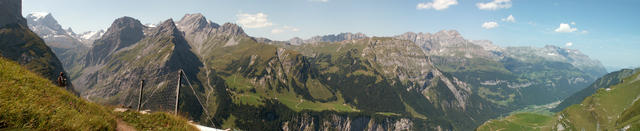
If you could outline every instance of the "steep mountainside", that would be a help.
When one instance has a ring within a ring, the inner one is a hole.
[[[638,70],[624,69],[622,70],[610,73],[600,78],[588,87],[581,90],[568,97],[564,100],[557,106],[553,109],[551,111],[555,112],[560,111],[569,106],[574,104],[578,104],[583,101],[586,97],[590,96],[595,93],[596,93],[596,91],[602,88],[607,88],[614,85],[621,83],[623,79],[632,75],[636,72],[640,71]]]
[[[7,0],[0,3],[1,10],[3,11],[0,15],[3,17],[0,21],[0,56],[13,60],[24,66],[28,69],[33,71],[52,81],[52,82],[56,81],[60,72],[65,72],[62,64],[56,56],[43,40],[30,30],[27,26],[26,20],[21,16],[21,0]],[[70,83],[66,88],[74,93],[73,87]]]
[[[78,97],[60,88],[58,88],[48,80],[24,68],[20,65],[4,58],[0,56],[0,127],[4,130],[115,130],[122,126],[124,122],[119,122],[116,125],[117,118],[127,122],[139,130],[197,130],[195,127],[188,123],[186,119],[165,113],[142,114],[128,111],[120,113],[110,111],[110,108],[106,108]]]
[[[0,128],[6,129],[25,130],[29,129],[40,130],[114,130],[116,125],[115,116],[110,114],[109,110],[96,104],[88,102],[56,86],[47,79],[40,77],[40,75],[32,72],[24,68],[20,65],[10,60],[0,57],[0,102]]]
[[[410,32],[395,37],[395,38],[412,41],[422,48],[426,54],[430,56],[433,63],[436,67],[444,72],[447,72],[467,83],[472,87],[473,92],[478,92],[480,96],[497,104],[504,105],[517,105],[544,104],[559,100],[581,89],[601,75],[605,73],[601,64],[597,61],[592,60],[577,51],[548,46],[544,48],[522,47],[512,47],[502,48],[494,45],[489,41],[484,40],[478,41],[472,41],[464,39],[457,31],[450,30],[448,31],[441,31],[433,34],[427,33],[414,33]],[[552,52],[559,55],[556,57],[547,57],[547,54]],[[564,51],[564,54],[558,52]]]
[[[628,70],[622,70],[617,72],[611,73],[599,79],[595,84],[602,83],[609,86],[598,88],[596,92],[586,98],[580,103],[574,104],[568,107],[552,116],[540,115],[527,115],[527,113],[515,114],[500,120],[491,120],[480,126],[477,130],[524,129],[547,130],[636,130],[640,129],[640,116],[638,112],[640,105],[638,101],[640,97],[640,72],[636,72],[630,75],[626,74],[634,71]],[[617,80],[621,79],[620,84],[609,84],[606,80]],[[620,78],[621,75],[626,75],[626,78]],[[529,120],[527,121],[512,121],[514,120]]]

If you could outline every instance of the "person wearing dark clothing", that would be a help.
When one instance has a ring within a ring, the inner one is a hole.
[[[62,87],[66,87],[67,85],[67,79],[62,71],[61,73],[60,71],[60,74],[57,80],[58,84],[58,86]]]

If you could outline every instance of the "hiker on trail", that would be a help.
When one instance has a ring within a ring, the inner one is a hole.
[[[61,73],[60,71],[60,74],[57,80],[58,84],[58,86],[65,87],[67,86],[67,79],[62,71]]]

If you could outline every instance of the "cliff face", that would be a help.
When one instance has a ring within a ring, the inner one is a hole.
[[[421,125],[418,127],[414,126],[414,122],[410,119],[406,118],[389,118],[377,119],[367,116],[353,117],[335,114],[331,114],[326,117],[321,117],[315,116],[305,113],[289,121],[284,122],[282,125],[282,130],[287,131],[292,131],[303,130],[307,131],[314,130],[337,130],[344,131],[348,130],[363,131],[394,131],[417,130],[445,130],[451,128],[444,128],[440,125],[423,127],[421,127],[425,125]]]
[[[45,42],[29,29],[25,20],[21,14],[21,0],[6,0],[0,2],[0,10],[2,10],[0,22],[0,56],[13,60],[31,70],[54,82],[56,81],[60,73],[65,71],[61,63],[53,52],[45,43]],[[70,81],[68,86],[64,88],[70,91],[76,93]],[[71,80],[67,75],[67,79]]]
[[[2,0],[4,1],[0,1],[0,13],[1,11],[0,15],[0,27],[3,27],[9,24],[17,24],[25,26],[27,25],[26,20],[23,18],[22,13],[22,0]]]

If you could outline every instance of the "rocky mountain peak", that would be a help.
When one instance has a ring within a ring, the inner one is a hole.
[[[101,38],[96,40],[94,45],[87,55],[85,65],[90,65],[99,64],[104,62],[106,56],[121,49],[129,46],[134,44],[144,38],[144,34],[143,31],[145,27],[139,20],[127,16],[116,19],[108,29],[106,33]]]
[[[298,37],[293,37],[295,38],[290,38],[292,39],[288,40],[290,44],[295,45],[299,45],[304,43],[304,40]]]
[[[196,32],[201,31],[207,29],[213,28],[217,28],[220,26],[219,25],[208,20],[201,14],[200,13],[197,13],[193,14],[186,14],[182,17],[180,21],[177,22],[178,27],[182,30],[186,32]]]
[[[68,33],[66,34],[72,35],[76,35],[76,34],[71,27],[69,27],[66,29],[64,30]]]
[[[101,40],[117,40],[122,42],[127,45],[132,44],[136,42],[142,38],[144,36],[143,31],[144,27],[139,20],[129,17],[128,18],[127,16],[116,19],[108,29]]]
[[[238,35],[247,36],[241,27],[236,24],[230,23],[225,23],[224,25],[219,28],[218,29],[218,33],[221,33],[231,35]]]
[[[141,28],[145,26],[143,25],[142,25],[140,21],[134,18],[126,16],[114,20],[107,32],[109,35],[110,31],[111,33],[115,31],[120,31],[123,29],[136,29],[138,28],[143,29]]]
[[[41,12],[32,12],[26,16],[27,23],[29,24],[29,27],[41,36],[44,37],[48,35],[61,35],[70,34],[72,33],[68,33],[68,31],[62,28],[62,27],[53,16],[51,13]]]
[[[164,35],[178,35],[180,31],[179,32],[178,28],[173,20],[174,19],[169,19],[159,24],[152,32],[154,33],[150,36],[154,37]]]
[[[440,31],[434,34],[433,35],[438,38],[443,39],[455,39],[457,38],[464,39],[461,35],[457,30],[443,30],[441,31]]]
[[[24,26],[28,26],[26,21],[22,16],[22,0],[2,0],[0,3],[0,14],[0,27],[2,27],[9,24],[19,24]]]

